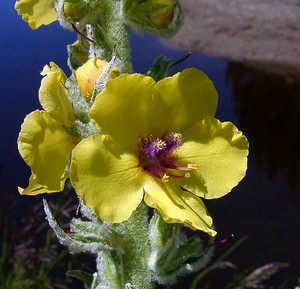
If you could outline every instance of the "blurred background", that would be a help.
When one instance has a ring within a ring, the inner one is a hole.
[[[150,35],[139,36],[131,33],[132,54],[135,71],[143,73],[147,71],[156,56],[163,55],[176,61],[192,51],[191,56],[179,65],[174,72],[190,67],[195,67],[205,72],[213,81],[219,94],[219,104],[217,116],[221,121],[231,121],[248,137],[250,144],[249,168],[245,179],[224,198],[205,202],[214,220],[218,233],[215,258],[221,255],[242,238],[248,237],[227,259],[237,266],[230,271],[231,277],[241,271],[255,268],[271,262],[289,263],[288,267],[282,268],[267,288],[282,288],[279,284],[296,284],[300,275],[300,213],[299,209],[300,173],[299,133],[300,129],[300,95],[299,44],[299,22],[295,25],[293,13],[300,13],[298,1],[282,1],[280,6],[273,5],[272,1],[258,2],[246,7],[245,1],[228,1],[222,4],[212,1],[189,1],[183,2],[186,10],[186,24],[174,39],[166,40]],[[64,274],[68,269],[93,270],[92,258],[81,259],[77,256],[70,256],[66,250],[60,246],[45,222],[40,197],[22,197],[18,194],[17,186],[26,187],[30,171],[19,155],[16,142],[19,130],[25,116],[32,111],[40,108],[38,96],[42,67],[52,61],[59,65],[69,77],[66,45],[76,41],[76,32],[64,30],[57,23],[32,31],[14,10],[14,1],[0,1],[0,14],[1,55],[0,60],[0,118],[1,128],[0,171],[0,288],[82,288],[66,282]],[[62,223],[73,217],[76,206],[73,201],[77,197],[72,193],[66,192],[54,197],[53,203]],[[219,289],[221,281],[228,276],[221,270],[207,280],[212,288]],[[181,279],[176,288],[189,288],[193,277]],[[227,238],[233,234],[234,238]]]

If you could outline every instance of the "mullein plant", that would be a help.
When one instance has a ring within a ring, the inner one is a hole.
[[[96,272],[92,274],[76,271],[69,273],[85,282],[85,288],[110,289],[153,289],[156,282],[168,286],[176,283],[177,277],[200,270],[208,264],[213,253],[213,239],[216,233],[212,220],[202,200],[222,197],[231,191],[245,175],[247,167],[248,140],[231,122],[221,122],[215,118],[218,96],[212,81],[202,72],[194,68],[187,69],[169,77],[171,62],[160,57],[146,75],[132,72],[128,28],[141,33],[148,32],[170,38],[183,24],[183,12],[178,0],[18,0],[15,5],[17,11],[32,29],[58,21],[65,28],[75,30],[79,39],[68,47],[68,62],[71,72],[69,77],[54,63],[45,66],[41,74],[43,77],[39,91],[39,99],[43,109],[32,112],[24,119],[18,139],[19,152],[31,170],[28,187],[18,189],[21,195],[34,195],[62,191],[68,178],[79,197],[79,214],[71,220],[68,234],[60,228],[45,199],[44,206],[49,224],[54,231],[61,244],[67,246],[72,253],[92,253],[96,260]],[[208,234],[208,243],[201,240],[198,230]]]

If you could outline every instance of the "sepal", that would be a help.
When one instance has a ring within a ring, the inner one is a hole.
[[[172,66],[173,61],[171,59],[167,59],[166,57],[161,55],[161,56],[156,57],[151,67],[147,72],[146,75],[152,77],[157,83],[160,79],[161,80],[169,75],[171,66]]]
[[[214,238],[210,237],[209,241],[210,243],[205,247],[200,237],[196,235],[189,237],[185,234],[183,225],[177,224],[168,224],[164,222],[162,218],[158,213],[155,212],[150,222],[149,234],[149,238],[151,246],[151,253],[148,264],[153,273],[155,279],[160,283],[166,285],[173,285],[176,281],[177,277],[187,274],[195,272],[206,266],[212,258],[214,248],[211,244]]]
[[[91,288],[92,283],[94,278],[92,274],[85,272],[81,270],[69,270],[68,272],[67,270],[66,276],[70,277],[75,278],[83,282],[84,284],[84,288],[86,289]]]
[[[112,247],[106,242],[101,242],[106,238],[100,234],[103,231],[98,229],[93,235],[90,230],[95,230],[95,227],[93,226],[87,220],[87,224],[83,231],[80,231],[68,233],[64,232],[59,226],[54,217],[48,205],[47,201],[43,198],[44,208],[48,222],[50,226],[53,230],[57,237],[59,241],[62,245],[67,246],[72,253],[77,253],[86,252],[96,254],[101,250],[112,250]],[[100,224],[100,220],[99,223],[94,225],[96,226]]]
[[[90,107],[87,101],[83,97],[79,88],[76,80],[74,76],[72,75],[71,77],[66,80],[66,86],[68,89],[70,97],[73,107],[75,115],[77,119],[84,123],[88,123],[89,121],[89,117],[88,115]]]

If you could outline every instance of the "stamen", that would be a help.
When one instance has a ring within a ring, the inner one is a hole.
[[[188,164],[187,167],[188,168],[191,170],[197,170],[198,169],[198,165],[196,164]]]
[[[165,171],[165,176],[166,174],[169,178],[170,177],[177,179],[181,179],[190,177],[189,176],[187,177],[185,176],[189,174],[190,173],[183,174],[185,175],[176,175],[168,171]]]
[[[189,164],[185,167],[186,166],[178,166],[171,163],[167,163],[168,159],[166,161],[162,161],[161,164],[164,168],[176,170],[183,171],[187,171],[196,170],[198,169],[198,165],[196,164]]]
[[[140,165],[144,170],[144,171],[162,182],[168,182],[169,178],[182,179],[191,177],[190,171],[198,169],[198,164],[188,164],[185,166],[179,166],[176,164],[178,160],[177,156],[174,153],[177,148],[181,145],[182,141],[182,134],[175,132],[177,133],[172,133],[162,139],[151,136],[141,136],[139,145],[140,151]]]
[[[168,182],[169,180],[169,175],[168,175],[165,173],[161,179],[162,182]]]

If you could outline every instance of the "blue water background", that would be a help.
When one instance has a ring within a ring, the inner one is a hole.
[[[30,171],[19,155],[16,142],[19,130],[25,116],[32,111],[40,108],[38,100],[38,91],[41,79],[40,73],[44,65],[52,61],[58,64],[68,76],[70,73],[66,63],[67,56],[66,45],[75,41],[76,36],[74,32],[63,30],[57,23],[32,31],[28,26],[13,9],[14,1],[0,1],[0,35],[1,39],[0,76],[0,105],[1,143],[0,156],[1,172],[0,176],[1,194],[8,193],[13,195],[17,199],[23,199],[17,193],[17,186],[26,186]],[[295,278],[300,267],[300,257],[299,240],[300,234],[299,205],[292,203],[288,195],[288,188],[286,180],[281,176],[271,180],[267,177],[267,173],[253,161],[250,153],[249,166],[246,178],[227,196],[220,200],[213,200],[206,203],[214,218],[220,238],[234,233],[237,239],[245,235],[250,236],[244,247],[236,254],[235,259],[238,265],[252,265],[254,261],[259,265],[273,261],[284,261],[292,263],[289,272]],[[178,70],[188,67],[196,67],[205,72],[213,81],[219,93],[219,105],[216,117],[223,121],[232,121],[238,126],[239,122],[232,96],[232,88],[230,82],[226,81],[226,71],[228,62],[222,59],[218,59],[193,52],[191,56],[179,66]],[[132,49],[134,69],[138,72],[145,72],[151,65],[154,58],[161,54],[176,60],[186,55],[187,51],[166,47],[158,38],[148,35],[142,37],[132,34]]]

